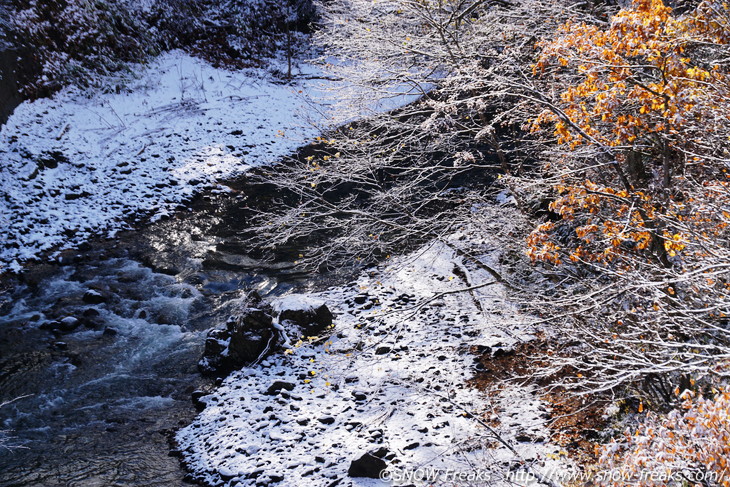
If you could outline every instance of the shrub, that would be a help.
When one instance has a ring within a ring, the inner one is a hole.
[[[600,456],[599,467],[604,470],[597,475],[598,485],[624,486],[689,485],[715,485],[730,486],[730,390],[715,390],[710,398],[696,397],[694,393],[688,390],[682,394],[682,408],[661,416],[648,412],[644,421],[635,432],[626,431],[622,441],[615,441],[597,450]]]
[[[150,52],[151,39],[133,3],[125,0],[94,1],[86,0],[69,0],[61,2],[53,0],[31,0],[18,4],[11,17],[9,36],[14,44],[32,48],[36,62],[40,68],[40,76],[27,84],[24,91],[26,96],[44,95],[71,81],[83,86],[95,84],[99,81],[98,75],[109,75],[124,69],[129,62],[143,61]]]
[[[268,59],[274,58],[285,48],[289,57],[304,43],[301,33],[307,31],[316,19],[316,11],[309,0],[288,0],[284,3],[267,0],[210,0],[198,1],[176,0],[155,0],[146,5],[136,0],[23,0],[15,3],[9,13],[5,37],[11,44],[32,51],[39,75],[25,86],[24,95],[29,97],[44,96],[69,83],[83,86],[100,85],[108,81],[108,76],[121,73],[128,69],[130,63],[143,62],[162,50],[184,48],[216,64],[237,67],[261,65]]]

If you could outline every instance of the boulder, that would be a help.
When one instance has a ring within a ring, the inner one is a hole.
[[[69,332],[74,330],[79,327],[81,323],[79,319],[75,317],[71,316],[66,316],[68,317],[63,318],[58,321],[59,325],[58,327],[61,331],[65,332]]]
[[[191,395],[192,402],[197,412],[201,412],[207,407],[207,403],[201,399],[210,394],[210,391],[204,390],[194,390]]]
[[[270,386],[264,394],[267,395],[275,395],[279,394],[282,390],[291,391],[295,388],[295,384],[285,381],[281,380],[277,380]]]
[[[89,304],[99,304],[104,302],[108,299],[98,291],[93,289],[89,289],[91,290],[86,291],[83,297],[83,302]]]
[[[277,315],[280,323],[286,322],[299,328],[302,334],[306,336],[310,336],[319,334],[333,324],[333,316],[331,312],[323,301],[307,295],[298,294],[294,294],[277,299],[273,304],[274,311]]]
[[[209,331],[205,343],[205,348],[203,356],[198,365],[201,372],[207,375],[224,376],[232,371],[255,361],[261,356],[266,354],[268,350],[272,349],[276,339],[272,316],[261,309],[255,308],[247,308],[239,315],[233,316],[227,321],[225,329],[213,329]]]
[[[207,356],[215,356],[223,354],[229,344],[229,338],[228,334],[225,330],[216,329],[209,331],[209,332],[205,342],[204,355]]]

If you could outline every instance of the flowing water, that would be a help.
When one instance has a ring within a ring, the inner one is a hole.
[[[267,266],[238,251],[245,221],[242,217],[243,196],[208,194],[169,220],[126,233],[113,240],[100,240],[80,251],[65,252],[60,262],[31,266],[21,278],[4,278],[0,295],[0,403],[11,401],[0,410],[0,486],[173,486],[185,484],[185,475],[170,443],[173,430],[190,422],[195,413],[190,393],[212,384],[197,373],[206,330],[225,321],[247,290],[256,289],[263,295],[279,294],[305,281],[288,265]]]

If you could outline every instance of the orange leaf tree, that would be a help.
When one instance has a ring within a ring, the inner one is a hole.
[[[574,277],[590,269],[602,291],[584,293],[588,302],[577,303],[570,295],[563,301],[581,325],[588,352],[580,367],[596,370],[580,383],[605,388],[658,373],[709,371],[718,352],[713,346],[730,344],[726,316],[729,311],[728,276],[730,205],[730,82],[728,58],[730,54],[730,10],[727,3],[706,0],[690,12],[678,15],[660,0],[634,0],[630,6],[619,11],[603,26],[570,21],[562,26],[556,39],[539,43],[540,53],[532,74],[543,86],[543,104],[547,108],[529,123],[533,131],[551,135],[556,148],[545,165],[546,180],[553,192],[552,218],[538,226],[527,239],[530,258],[558,266]]]

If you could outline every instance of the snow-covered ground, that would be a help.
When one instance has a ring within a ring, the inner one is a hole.
[[[231,71],[214,67],[179,50],[163,54],[147,66],[140,66],[134,80],[122,86],[110,85],[103,90],[64,89],[51,98],[21,103],[0,131],[0,270],[19,270],[23,262],[37,258],[43,250],[78,244],[103,231],[119,231],[130,217],[163,218],[198,191],[256,165],[276,162],[331,126],[395,108],[415,100],[422,92],[409,85],[398,85],[364,97],[362,88],[324,79],[319,68],[302,62],[295,69],[293,83],[283,83],[264,70]],[[352,109],[343,99],[366,98],[368,104]]]
[[[177,437],[187,464],[197,478],[215,486],[285,485],[290,486],[365,486],[384,485],[380,480],[347,476],[352,461],[382,447],[387,448],[388,475],[394,485],[508,485],[528,465],[537,470],[557,467],[558,448],[547,440],[545,407],[528,388],[512,388],[495,396],[483,395],[466,384],[475,358],[468,350],[475,345],[489,346],[494,350],[511,348],[518,340],[530,339],[533,331],[507,300],[504,287],[495,283],[467,292],[453,292],[476,284],[493,282],[492,276],[462,260],[449,244],[434,243],[412,254],[390,260],[389,264],[362,274],[355,282],[315,294],[335,312],[335,325],[330,335],[301,341],[286,352],[272,356],[259,365],[232,373],[215,392],[202,398],[207,406],[194,423],[180,431]],[[289,385],[276,395],[265,394],[279,380]],[[490,424],[518,454],[504,446],[484,424]],[[397,480],[410,472],[421,477],[422,482]],[[439,470],[440,476],[423,478]]]
[[[108,94],[68,87],[51,98],[20,104],[0,132],[0,271],[5,264],[17,269],[18,264],[60,244],[75,244],[102,230],[119,229],[124,218],[145,213],[154,217],[165,215],[203,186],[252,166],[276,161],[319,133],[321,128],[312,125],[324,123],[322,109],[309,109],[307,99],[321,92],[321,82],[314,80],[286,84],[274,82],[266,73],[253,70],[233,72],[218,68],[179,51],[163,55],[146,67],[141,67],[137,79],[124,87],[108,86]],[[309,71],[307,78],[317,77],[317,69],[304,65]]]

